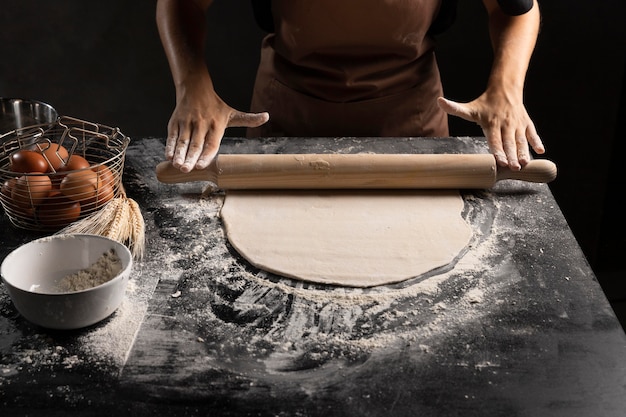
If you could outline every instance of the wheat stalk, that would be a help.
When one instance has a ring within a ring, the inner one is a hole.
[[[139,204],[135,201],[131,199],[127,199],[130,207],[131,229],[130,249],[137,258],[142,258],[145,247],[145,223]]]
[[[75,233],[100,235],[117,241],[129,247],[134,258],[139,259],[143,257],[145,246],[145,223],[139,205],[132,199],[127,197],[125,191],[122,187],[120,195],[114,198],[99,210],[82,219],[70,224],[56,233],[58,234],[70,234]]]
[[[104,229],[103,234],[104,236],[115,240],[126,241],[128,235],[127,231],[130,220],[129,217],[129,207],[124,197],[120,197],[112,218],[108,225],[108,228]]]

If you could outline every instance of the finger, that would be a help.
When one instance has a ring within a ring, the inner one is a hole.
[[[487,140],[490,151],[494,155],[496,162],[499,166],[507,166],[508,164],[506,155],[502,145],[502,140],[500,131],[498,129],[488,128],[490,129],[483,128],[483,131]]]
[[[265,112],[259,113],[247,113],[238,111],[234,111],[231,116],[228,122],[228,127],[256,127],[260,126],[265,123],[269,120],[269,113]]]
[[[204,146],[202,152],[197,161],[193,169],[204,169],[208,167],[215,157],[217,155],[221,141],[222,135],[217,135],[213,134],[213,136],[207,138],[204,142]]]
[[[185,159],[190,140],[191,134],[191,130],[187,127],[179,128],[179,134],[175,141],[173,153],[172,163],[174,167],[180,169],[185,161]]]
[[[468,121],[476,122],[469,107],[465,104],[460,103],[449,100],[442,97],[437,98],[437,102],[440,108],[447,113],[454,116],[459,117]]]
[[[508,129],[503,131],[502,136],[502,145],[506,156],[507,162],[508,167],[513,170],[519,170],[521,167],[518,158],[518,144],[516,132]]]
[[[173,158],[177,140],[179,135],[178,134],[178,125],[174,123],[170,123],[168,126],[168,135],[166,140],[165,153],[165,158],[171,161]]]
[[[526,138],[525,132],[520,132],[517,136],[516,142],[517,148],[517,159],[519,163],[520,168],[526,166],[530,160],[530,152],[527,139]]]
[[[205,135],[202,133],[206,131],[198,126],[194,130],[191,139],[187,148],[187,151],[184,157],[184,162],[179,169],[183,172],[187,172],[191,171],[196,164],[199,157],[204,147]]]
[[[535,152],[539,154],[545,153],[545,148],[540,137],[537,132],[534,123],[531,122],[526,130],[526,137],[528,142]]]

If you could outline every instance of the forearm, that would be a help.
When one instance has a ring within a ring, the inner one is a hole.
[[[169,64],[176,89],[176,106],[168,123],[168,133],[165,150],[165,157],[172,162],[173,166],[186,173],[193,169],[206,169],[218,152],[226,127],[257,127],[266,122],[270,116],[266,113],[244,113],[229,106],[216,93],[205,62],[206,12],[213,0],[157,0],[156,20],[158,29]]]
[[[532,9],[526,13],[518,16],[508,16],[502,12],[495,0],[484,0],[489,13],[489,27],[494,56],[491,73],[489,79],[487,90],[503,90],[516,95],[520,98],[523,94],[524,83],[529,64],[539,32],[540,14],[538,5],[536,0]]]
[[[178,96],[184,89],[187,84],[197,82],[198,79],[205,78],[205,82],[211,82],[206,66],[204,54],[206,31],[206,10],[212,1],[174,0],[158,0],[156,12],[157,25],[162,44],[164,48]]]

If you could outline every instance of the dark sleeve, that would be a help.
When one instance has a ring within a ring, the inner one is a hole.
[[[269,33],[274,33],[274,24],[272,12],[271,0],[251,0],[253,11],[254,16],[257,23],[261,29]]]
[[[524,14],[530,10],[533,6],[534,2],[533,0],[497,0],[500,7],[505,14],[512,16],[516,16]]]
[[[429,30],[429,34],[434,35],[440,34],[447,30],[454,22],[456,18],[457,4],[459,0],[442,0],[440,6],[439,11],[432,24]]]

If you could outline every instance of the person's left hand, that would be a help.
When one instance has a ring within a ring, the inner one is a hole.
[[[447,113],[476,123],[481,127],[486,138],[491,152],[500,166],[507,166],[513,170],[519,170],[530,161],[529,144],[537,154],[543,154],[545,150],[542,141],[537,133],[534,125],[521,101],[514,101],[507,98],[506,94],[485,92],[479,98],[467,103],[455,102],[442,97],[438,97],[438,106]]]

